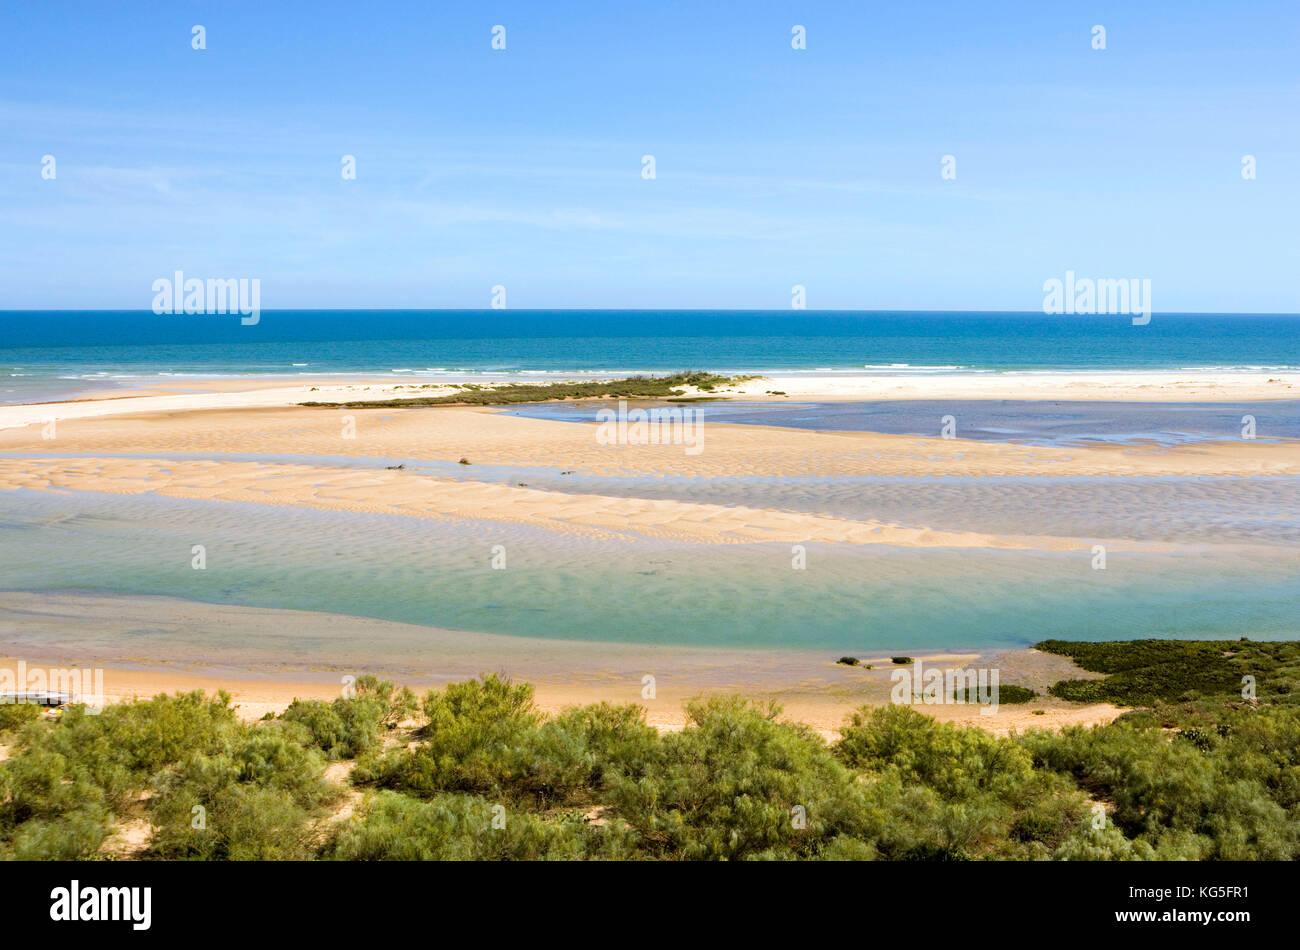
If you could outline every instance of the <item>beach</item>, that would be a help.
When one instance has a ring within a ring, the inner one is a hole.
[[[354,379],[150,381],[131,392],[102,392],[59,403],[0,407],[0,506],[135,498],[140,505],[195,504],[239,513],[244,532],[284,533],[283,515],[353,518],[361,537],[377,523],[438,532],[502,532],[502,554],[520,531],[535,562],[592,546],[635,560],[663,549],[724,564],[730,552],[815,549],[876,552],[892,565],[907,551],[922,565],[975,556],[1090,560],[1101,546],[1112,557],[1185,558],[1192,545],[1167,529],[1137,530],[1121,516],[1112,532],[1083,531],[1048,504],[1038,516],[1015,495],[999,501],[984,486],[1114,486],[1174,483],[1274,485],[1300,474],[1300,441],[1201,440],[1181,445],[1076,443],[1056,445],[708,422],[700,453],[672,444],[601,444],[596,424],[523,417],[506,408],[460,406],[358,408],[301,406],[454,394],[456,386]],[[889,702],[891,661],[887,652],[862,649],[858,668],[838,664],[832,650],[769,642],[754,646],[683,636],[652,643],[605,640],[599,629],[553,627],[534,637],[506,623],[497,631],[361,616],[324,604],[315,612],[148,584],[120,594],[68,585],[46,591],[0,593],[0,651],[28,660],[104,667],[107,693],[114,698],[191,688],[228,690],[247,716],[282,710],[293,698],[337,696],[341,676],[373,672],[422,689],[494,671],[534,684],[543,710],[599,701],[643,703],[655,726],[680,729],[691,697],[727,691],[782,702],[788,715],[830,736],[855,706]],[[696,396],[739,403],[984,399],[1255,403],[1295,398],[1297,374],[1050,373],[912,377],[817,375],[740,379]],[[878,643],[950,668],[997,668],[1005,681],[1035,688],[1041,695],[1026,706],[1003,705],[995,715],[952,703],[926,708],[939,718],[999,731],[1109,720],[1118,708],[1069,704],[1045,695],[1055,679],[1087,676],[1067,661],[1021,646],[972,644],[953,633],[946,652],[900,634],[834,642]],[[960,485],[978,493],[984,521],[931,486],[925,524],[875,501],[852,503],[819,487],[858,484]],[[1286,541],[1227,531],[1218,541],[1219,554],[1273,556]],[[777,586],[800,574],[766,567]],[[644,676],[654,677],[654,699],[643,699]],[[499,589],[509,570],[489,578]],[[348,560],[346,540],[335,556]]]
[[[958,917],[1014,903],[1019,924],[1059,924],[1061,894],[1082,908],[1072,928],[1264,921],[1285,899],[1279,876],[1246,863],[1300,861],[1300,301],[1295,289],[1295,5],[1259,3],[1228,16],[1166,4],[1083,14],[1043,4],[771,7],[339,5],[312,17],[276,4],[203,4],[191,17],[161,15],[156,5],[17,4],[0,31],[3,229],[0,291],[0,867],[13,866],[17,925],[192,935],[194,898],[232,866],[262,932],[338,934],[337,916],[297,910],[328,891],[367,907],[391,901],[393,869],[465,908],[501,902],[462,863],[599,862],[604,878],[643,862],[852,862],[876,901],[905,908],[936,892]],[[1176,882],[1135,873],[1137,861],[1179,863]],[[571,897],[543,884],[527,894],[549,912]],[[991,862],[972,886],[968,861]]]

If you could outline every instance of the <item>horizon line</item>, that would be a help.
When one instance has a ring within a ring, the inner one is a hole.
[[[1041,315],[1047,317],[1102,317],[1127,315],[1106,313],[1086,314],[1044,313],[1041,309],[1022,310],[992,308],[948,309],[878,308],[874,309],[818,308],[797,309],[736,307],[467,307],[298,307],[259,308],[261,314],[297,312],[357,312],[380,313],[424,312],[467,313],[517,313],[568,312],[646,313],[653,312],[682,313],[714,312],[719,313],[789,313],[793,315],[821,313],[866,314],[953,314],[957,313]],[[102,313],[147,314],[155,316],[217,316],[221,314],[198,313],[188,314],[155,313],[151,308],[72,307],[29,307],[25,308],[0,308],[0,314],[31,313]],[[1171,316],[1300,316],[1300,311],[1216,311],[1152,311],[1152,315]]]

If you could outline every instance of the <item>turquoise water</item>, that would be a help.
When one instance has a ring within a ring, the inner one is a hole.
[[[0,311],[0,402],[37,401],[160,375],[277,375],[378,373],[421,378],[678,371],[689,367],[725,372],[836,371],[914,373],[1215,368],[1300,368],[1300,315],[1154,315],[1149,325],[1135,327],[1128,316],[1050,316],[1034,312],[625,311],[391,311],[265,311],[256,326],[242,326],[236,315],[158,316],[149,311]]]
[[[0,524],[0,590],[65,590],[168,595],[203,602],[338,612],[454,629],[554,638],[663,644],[864,650],[1015,646],[1047,637],[1118,639],[1144,636],[1289,637],[1300,635],[1296,609],[1300,551],[1282,545],[1230,550],[1198,545],[1173,553],[1110,553],[1106,571],[1092,571],[1090,552],[959,550],[807,545],[807,569],[793,570],[789,544],[683,545],[651,540],[596,542],[514,525],[462,524],[387,516],[134,496],[9,491]],[[193,544],[206,547],[207,569],[191,568]],[[494,544],[506,548],[506,570],[490,567]],[[212,650],[239,646],[235,630]],[[1253,501],[1237,509],[1244,519]]]

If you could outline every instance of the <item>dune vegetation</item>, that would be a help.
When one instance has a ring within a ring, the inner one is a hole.
[[[303,402],[302,406],[315,407],[360,409],[367,408],[394,408],[451,405],[492,406],[577,399],[663,399],[683,396],[688,386],[706,393],[748,377],[732,378],[705,372],[686,371],[666,376],[635,376],[614,380],[571,382],[501,384],[489,386],[478,384],[456,384],[454,393],[437,396],[401,396],[384,399],[340,402]]]
[[[1112,724],[1003,737],[942,723],[906,706],[862,707],[848,718],[834,742],[780,716],[779,707],[726,696],[692,701],[686,729],[660,734],[637,706],[591,705],[548,716],[536,710],[531,687],[489,675],[415,697],[408,689],[367,677],[357,680],[355,694],[329,702],[296,701],[280,716],[242,723],[225,695],[184,694],[108,706],[98,716],[74,705],[52,720],[31,706],[0,706],[0,858],[19,859],[581,860],[816,859],[833,860],[1128,859],[1289,860],[1300,857],[1300,643],[1140,641],[1091,645],[1048,641],[1039,648],[1069,654],[1107,677],[1059,684],[1052,691],[1067,696],[1089,683],[1088,699],[1142,700]],[[140,832],[137,847],[125,852],[119,842],[128,827]]]

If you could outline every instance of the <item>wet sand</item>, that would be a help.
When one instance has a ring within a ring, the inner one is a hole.
[[[489,672],[534,684],[539,707],[548,712],[592,702],[632,703],[645,707],[648,721],[663,729],[681,728],[687,721],[684,704],[698,695],[734,694],[781,703],[787,718],[804,722],[831,737],[855,707],[889,703],[897,667],[888,656],[861,655],[858,668],[840,664],[827,652],[674,647],[553,640],[450,631],[371,619],[300,611],[203,604],[172,598],[56,593],[0,592],[0,668],[14,670],[20,658],[29,667],[104,669],[104,692],[109,702],[181,690],[228,691],[245,718],[281,711],[295,698],[332,699],[340,695],[344,677],[375,674],[422,691]],[[1044,694],[1059,679],[1091,677],[1066,658],[1027,650],[913,653],[924,665],[950,669],[998,669],[1000,683],[1032,687],[1041,694],[1028,704],[1002,705],[990,716],[971,704],[920,704],[917,708],[942,720],[999,732],[1110,721],[1122,711],[1108,704],[1074,705]],[[217,642],[231,625],[252,634],[266,646],[207,659],[190,645],[208,637]],[[143,632],[155,635],[150,644],[172,639],[187,646],[173,650],[127,646]],[[307,653],[283,647],[306,636],[333,644]]]

